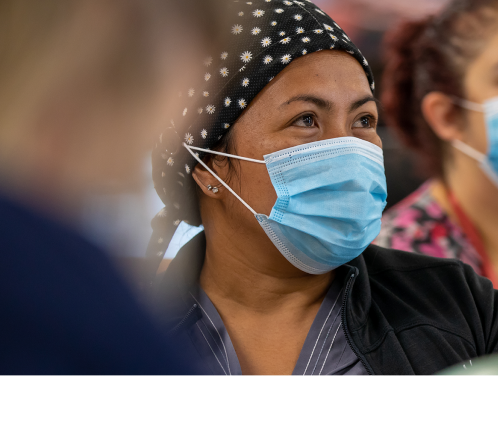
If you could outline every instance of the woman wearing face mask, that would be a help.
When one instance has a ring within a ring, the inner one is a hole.
[[[498,329],[492,303],[495,296],[491,284],[458,261],[442,260],[369,246],[380,230],[380,219],[387,197],[381,142],[376,132],[378,112],[373,92],[374,83],[367,61],[335,22],[310,2],[271,2],[262,0],[245,3],[225,2],[231,21],[224,29],[226,48],[200,60],[198,79],[179,94],[179,116],[171,121],[171,128],[158,140],[153,157],[155,187],[166,205],[153,221],[154,231],[148,251],[151,269],[154,273],[179,222],[204,225],[204,231],[183,247],[164,275],[152,282],[154,302],[167,330],[192,349],[183,353],[186,360],[203,366],[206,374],[429,374],[472,357],[492,352],[498,343]]]
[[[384,76],[385,90],[383,97],[388,120],[405,144],[419,153],[433,178],[412,195],[390,210],[383,218],[383,228],[376,242],[382,246],[446,258],[457,258],[471,265],[476,272],[487,277],[498,287],[498,0],[460,0],[453,2],[438,16],[419,22],[408,23],[391,33],[388,38],[387,68]]]

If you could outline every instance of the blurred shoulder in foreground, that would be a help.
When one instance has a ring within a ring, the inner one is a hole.
[[[174,67],[182,66],[188,78],[188,60],[200,52],[209,27],[208,0],[194,6],[194,0],[45,0],[6,0],[0,4],[0,192],[0,374],[175,374],[196,372],[178,360],[180,348],[172,349],[168,339],[138,302],[107,254],[88,242],[78,226],[78,220],[86,200],[93,195],[133,190],[153,140],[160,134],[178,82],[172,80]],[[181,32],[186,27],[195,29]]]
[[[147,314],[143,311],[124,281],[105,254],[65,226],[21,207],[4,198],[0,198],[0,277],[0,337],[2,344],[0,351],[0,374],[176,374],[189,373],[189,369],[181,364]]]

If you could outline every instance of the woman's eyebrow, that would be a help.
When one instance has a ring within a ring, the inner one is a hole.
[[[381,106],[380,105],[380,101],[373,96],[367,96],[363,98],[358,100],[351,104],[350,108],[349,109],[349,113],[353,112],[354,111],[365,104],[372,101],[376,103],[377,107]]]
[[[313,103],[317,106],[322,109],[331,110],[333,105],[330,101],[315,96],[309,95],[298,95],[281,104],[279,108],[286,106],[293,102],[299,101],[304,102],[309,102]],[[373,96],[367,96],[360,99],[351,104],[348,112],[350,113],[357,109],[366,103],[372,101],[376,103],[379,108],[381,102]]]
[[[310,95],[298,95],[281,104],[279,108],[286,106],[293,102],[299,101],[304,102],[308,102],[313,103],[320,108],[323,109],[331,110],[332,106],[332,103],[322,98],[317,97]]]

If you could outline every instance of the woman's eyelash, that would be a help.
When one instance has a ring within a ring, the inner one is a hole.
[[[301,122],[306,125],[298,125],[300,127],[306,127],[310,128],[317,124],[315,115],[310,113],[306,113],[296,118],[292,123],[292,125],[296,125]],[[375,128],[377,124],[378,120],[375,116],[371,114],[367,114],[360,117],[355,122],[361,121],[365,119],[368,119],[370,127]],[[309,126],[305,124],[305,120],[311,120],[311,122],[308,121]]]
[[[370,125],[373,127],[375,127],[377,123],[377,118],[374,116],[370,114],[366,115],[365,115],[359,118],[359,120],[362,120],[366,118],[370,121]]]
[[[306,119],[311,119],[313,122],[313,124],[316,124],[316,118],[313,114],[307,113],[309,114],[304,114],[294,120],[293,123],[294,124],[298,123],[299,121],[303,121]],[[313,125],[309,126],[310,127]]]

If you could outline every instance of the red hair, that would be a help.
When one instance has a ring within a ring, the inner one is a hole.
[[[432,130],[425,120],[421,110],[421,103],[426,94],[436,91],[465,99],[463,82],[468,66],[478,55],[482,48],[482,41],[487,35],[491,23],[498,23],[495,13],[490,17],[486,12],[491,9],[498,10],[498,0],[454,0],[438,16],[431,16],[423,20],[403,23],[386,34],[384,42],[386,57],[386,66],[382,79],[383,90],[381,98],[385,110],[387,123],[394,128],[403,143],[418,153],[422,162],[424,172],[433,175],[443,175],[443,143]]]

